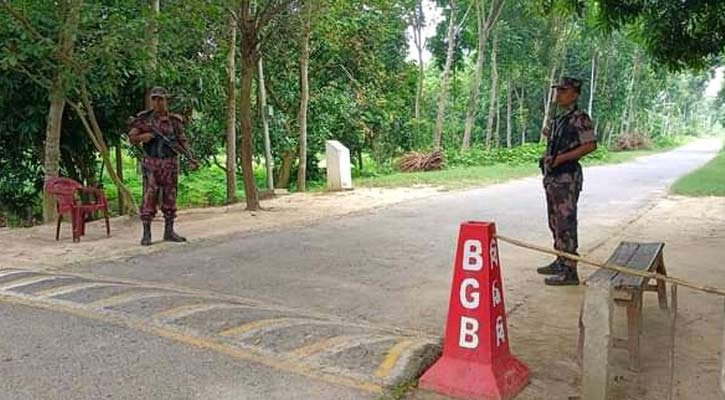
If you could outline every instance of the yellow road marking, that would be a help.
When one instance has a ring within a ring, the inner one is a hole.
[[[401,340],[388,350],[386,357],[375,372],[374,375],[379,378],[387,378],[390,374],[393,369],[397,364],[399,360],[403,353],[415,343],[413,340]]]
[[[42,301],[23,295],[11,295],[0,294],[0,302],[5,302],[66,313],[86,318],[124,326],[131,329],[171,340],[194,347],[213,351],[237,359],[254,362],[286,372],[294,373],[303,376],[317,379],[329,383],[377,394],[382,393],[383,389],[381,385],[322,372],[304,365],[276,359],[220,342],[207,337],[195,336],[152,324],[145,320],[136,320],[126,317],[117,316],[110,313],[101,313],[83,308],[74,307],[49,300]]]
[[[243,308],[247,309],[254,308],[247,305],[228,303],[202,303],[198,304],[183,305],[176,307],[157,313],[152,316],[153,319],[169,319],[173,320],[183,318],[197,313],[221,309],[232,309]]]
[[[246,323],[239,326],[224,330],[218,333],[220,336],[229,337],[241,336],[242,335],[253,331],[262,329],[273,326],[277,326],[283,327],[300,323],[308,322],[310,320],[306,320],[297,318],[274,318],[270,319],[264,319]]]
[[[4,271],[0,272],[0,278],[16,274],[25,273],[29,272],[30,271],[22,270],[2,270]]]
[[[39,291],[33,293],[34,296],[45,297],[53,297],[78,291],[86,289],[101,287],[123,286],[119,284],[106,283],[94,282],[84,282],[52,288]]]
[[[290,356],[297,359],[301,359],[330,348],[353,340],[360,336],[346,335],[341,335],[321,340],[299,348],[289,353]]]
[[[0,290],[8,290],[14,288],[28,285],[48,280],[53,280],[58,278],[54,276],[50,276],[44,275],[46,276],[35,276],[19,279],[14,280],[0,285]]]
[[[202,304],[194,304],[175,307],[158,313],[152,316],[154,318],[173,319],[177,319],[203,312],[216,310],[229,309],[236,309],[240,308],[249,309],[256,309],[256,308],[246,305],[230,303],[210,303]]]
[[[133,291],[123,293],[95,301],[89,304],[90,307],[102,308],[114,306],[143,299],[157,297],[161,297],[167,295],[175,295],[175,293],[152,291],[139,292],[131,290]]]

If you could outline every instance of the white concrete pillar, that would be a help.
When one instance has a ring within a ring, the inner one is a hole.
[[[328,140],[326,143],[326,158],[327,186],[328,190],[333,191],[349,190],[352,189],[351,169],[349,149],[336,140]]]

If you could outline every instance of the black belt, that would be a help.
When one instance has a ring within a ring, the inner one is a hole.
[[[556,166],[549,174],[555,175],[559,175],[565,173],[573,173],[577,172],[581,170],[581,164],[577,161],[569,161]]]

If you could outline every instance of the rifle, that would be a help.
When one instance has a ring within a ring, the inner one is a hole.
[[[153,135],[153,136],[161,139],[176,155],[184,155],[189,160],[198,163],[194,158],[190,151],[186,148],[182,147],[176,142],[171,140],[156,128],[152,123],[150,127]]]
[[[548,176],[552,171],[552,166],[555,162],[558,155],[556,152],[560,140],[562,135],[560,131],[567,120],[567,117],[576,110],[576,106],[574,109],[561,116],[561,121],[557,122],[557,118],[550,119],[550,137],[552,141],[547,146],[547,154],[541,159],[540,164],[544,176]],[[548,156],[548,150],[550,147],[555,154],[551,154],[551,160],[548,164],[545,160],[545,157]]]
[[[556,104],[553,104],[553,97],[549,99],[550,105],[549,112],[547,116],[547,120],[549,127],[549,136],[547,139],[547,147],[544,155],[539,161],[539,166],[544,176],[548,176],[551,172],[551,168],[550,164],[546,162],[546,158],[549,154],[548,153],[550,148],[555,149],[558,144],[558,142],[560,135],[556,135],[556,119],[555,115],[556,111]],[[548,142],[552,140],[555,140],[555,142]],[[554,160],[553,158],[551,162],[553,164]]]

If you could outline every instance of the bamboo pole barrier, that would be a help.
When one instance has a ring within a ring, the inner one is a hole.
[[[725,296],[725,289],[711,286],[697,284],[680,278],[676,278],[664,275],[654,272],[644,272],[616,265],[609,265],[587,259],[577,255],[554,250],[498,234],[494,237],[501,241],[516,246],[539,252],[558,256],[600,268],[651,279],[661,280],[676,285],[680,285],[691,289],[721,296]]]

